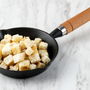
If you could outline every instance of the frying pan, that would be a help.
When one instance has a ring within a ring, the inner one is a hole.
[[[26,27],[12,28],[5,30],[0,30],[0,40],[3,39],[5,34],[12,34],[10,35],[19,34],[24,36],[28,36],[32,39],[38,38],[36,37],[43,38],[41,39],[49,44],[48,50],[49,56],[51,60],[46,66],[45,68],[38,68],[34,70],[20,71],[12,71],[1,68],[0,69],[0,73],[1,73],[7,76],[15,78],[25,78],[34,76],[39,74],[43,72],[47,69],[48,69],[48,68],[51,64],[57,55],[58,51],[59,50],[58,45],[55,39],[55,38],[63,36],[71,32],[77,28],[90,20],[90,8],[87,9],[79,14],[70,19],[63,23],[49,34],[48,33],[38,29]]]

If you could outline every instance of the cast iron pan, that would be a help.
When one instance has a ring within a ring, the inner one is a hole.
[[[84,11],[72,18],[62,24],[57,28],[49,34],[43,31],[38,29],[25,27],[13,28],[5,30],[0,30],[0,40],[3,39],[4,35],[7,34],[12,34],[10,35],[19,34],[24,36],[28,36],[32,39],[38,38],[36,37],[43,38],[41,39],[49,44],[48,50],[49,56],[51,60],[46,66],[45,68],[39,68],[34,70],[22,71],[13,71],[7,70],[0,68],[0,73],[1,73],[7,76],[15,78],[25,78],[34,76],[39,74],[46,70],[50,65],[53,61],[57,55],[59,48],[58,50],[58,45],[55,39],[55,38],[60,37],[69,33],[77,28],[90,20],[90,8],[88,8],[88,9]]]

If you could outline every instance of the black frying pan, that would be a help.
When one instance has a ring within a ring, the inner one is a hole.
[[[69,33],[83,24],[90,20],[90,8],[88,8],[88,9],[84,11],[76,16],[70,19],[64,23],[62,24],[57,28],[49,34],[43,31],[38,29],[25,27],[13,28],[5,30],[1,30],[0,33],[0,39],[3,39],[4,35],[7,34],[12,34],[10,35],[19,34],[24,36],[28,36],[32,39],[34,39],[38,37],[43,39],[42,40],[48,43],[49,45],[48,50],[49,56],[51,60],[46,66],[45,68],[38,68],[34,70],[22,71],[12,71],[0,68],[0,73],[1,73],[7,76],[15,78],[25,78],[34,76],[39,74],[46,70],[50,65],[53,61],[57,55],[59,48],[58,50],[58,45],[55,39],[57,37],[59,37],[65,35]]]

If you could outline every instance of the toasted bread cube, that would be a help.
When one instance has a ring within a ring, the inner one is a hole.
[[[6,38],[6,43],[10,43],[12,39],[12,36],[8,34],[7,33],[4,37],[5,40]]]
[[[44,42],[41,42],[39,45],[39,49],[46,49],[46,51],[48,47],[48,43]]]
[[[38,53],[38,51],[35,43],[34,45],[32,45],[31,49],[33,50],[33,54]]]
[[[12,53],[15,55],[16,54],[20,54],[21,53],[21,49],[19,44],[14,44],[11,49]]]
[[[50,62],[50,58],[47,56],[43,56],[41,59],[43,63],[48,64]]]
[[[22,71],[29,70],[30,62],[29,60],[25,60],[19,63],[19,71]]]
[[[24,60],[25,56],[25,53],[19,53],[21,54],[17,54],[13,56],[14,63],[17,63]]]
[[[6,44],[7,42],[7,40],[6,39],[2,39],[1,42],[1,44]]]
[[[2,58],[2,49],[4,46],[4,44],[0,44],[0,61]]]
[[[0,60],[0,65],[2,62],[2,60]]]
[[[35,38],[35,40],[34,40],[37,46],[38,47],[39,47],[39,43],[43,41],[42,40],[41,38]]]
[[[0,50],[2,50],[2,48],[6,45],[4,44],[0,44]]]
[[[8,55],[8,56],[4,58],[4,60],[5,64],[9,66],[9,65],[13,65],[14,63],[13,56],[12,55]]]
[[[40,62],[38,62],[37,67],[38,68],[44,68],[45,66],[45,64]]]
[[[8,34],[7,34],[3,37],[5,38],[1,40],[1,44],[3,44],[10,43],[12,38],[12,36]]]
[[[40,57],[38,53],[34,53],[36,54],[32,54],[29,58],[32,64],[35,63],[39,62],[40,61],[41,61]]]
[[[31,40],[29,39],[25,39],[24,42],[25,47],[27,48],[32,46],[33,44]]]
[[[37,68],[36,64],[30,64],[30,70],[36,69]]]
[[[0,61],[2,58],[2,51],[0,49]]]
[[[5,56],[9,55],[11,52],[11,48],[12,44],[11,43],[7,43],[2,49],[2,55]]]
[[[30,48],[32,47],[28,47],[26,51],[25,50],[26,55],[30,56],[34,51]]]
[[[8,69],[8,67],[4,62],[4,60],[0,65],[1,68]]]
[[[30,39],[29,37],[25,37],[24,35],[24,40],[27,39],[31,40]]]
[[[18,42],[22,40],[23,38],[23,36],[17,34],[12,36],[12,41],[14,42]]]
[[[34,40],[32,40],[30,41],[34,44],[36,44]]]
[[[47,50],[39,50],[39,54],[41,57],[46,56],[48,56],[48,54]]]
[[[26,45],[25,47],[24,41],[20,41],[20,46],[22,50],[26,48]]]
[[[10,44],[15,45],[13,44],[18,44],[18,42],[13,42]]]
[[[20,70],[19,69],[19,64],[17,63],[16,65],[12,66],[11,65],[9,70],[16,71]]]
[[[24,54],[27,49],[23,49],[21,52],[23,53],[24,51]]]
[[[9,34],[5,34],[7,35],[4,35],[4,39],[11,39],[13,37]]]

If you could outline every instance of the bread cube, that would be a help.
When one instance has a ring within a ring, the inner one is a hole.
[[[2,50],[2,49],[5,45],[4,44],[0,44],[0,50]]]
[[[45,64],[40,62],[38,62],[37,67],[38,68],[44,68],[45,66]]]
[[[32,64],[35,63],[39,62],[40,61],[41,61],[40,57],[38,53],[34,53],[36,54],[32,54],[29,58]]]
[[[0,44],[0,61],[2,58],[2,49],[4,46],[4,44]]]
[[[30,41],[34,44],[36,44],[34,40],[32,40]]]
[[[3,44],[10,43],[12,38],[12,36],[8,34],[3,37],[5,38],[1,40],[1,44]]]
[[[2,49],[2,55],[5,56],[9,55],[11,52],[11,48],[12,44],[11,43],[7,43]]]
[[[28,47],[26,51],[25,50],[26,55],[30,56],[34,51],[30,48],[32,47]]]
[[[12,53],[15,55],[16,54],[20,54],[21,53],[21,49],[19,44],[14,44],[11,49]]]
[[[35,38],[34,42],[36,43],[37,47],[39,47],[39,43],[43,41],[42,40],[41,38]]]
[[[48,64],[50,62],[50,58],[48,56],[45,56],[41,57],[42,62],[46,64]]]
[[[36,64],[30,64],[30,70],[36,69],[37,68]]]
[[[31,40],[30,39],[29,37],[25,37],[24,35],[24,40],[27,39]]]
[[[7,42],[7,40],[6,39],[2,39],[1,42],[1,44],[6,44]]]
[[[9,70],[16,71],[20,70],[19,69],[19,64],[17,63],[16,65],[12,66],[11,65]]]
[[[0,65],[0,67],[4,69],[8,69],[8,67],[4,62],[4,60]]]
[[[14,63],[13,56],[12,55],[8,55],[8,56],[4,58],[4,60],[5,64],[9,66],[9,65],[13,65]]]
[[[33,44],[30,39],[25,39],[24,42],[25,47],[27,48],[32,46]]]
[[[41,57],[46,56],[48,56],[48,54],[47,50],[39,50],[39,54]]]
[[[23,36],[17,34],[12,36],[12,41],[14,42],[18,42],[22,40],[23,38]]]
[[[0,60],[0,65],[2,62],[2,60]]]
[[[0,61],[2,58],[2,51],[0,49]]]
[[[19,44],[22,50],[26,48],[25,43],[24,45],[24,41],[20,41],[20,44]]]
[[[43,49],[47,49],[48,47],[48,43],[44,42],[42,42],[39,44],[39,48],[40,50]]]
[[[25,56],[25,53],[19,53],[21,54],[17,54],[13,56],[14,63],[17,63],[24,60]]]
[[[36,44],[32,45],[31,49],[33,50],[33,54],[38,53],[38,51],[36,45],[34,45]]]
[[[8,34],[7,33],[4,37],[5,40],[6,38],[7,43],[10,43],[12,39],[12,36]]]
[[[13,42],[10,44],[15,45],[13,44],[18,44],[18,42]]]
[[[22,71],[29,70],[30,65],[30,61],[29,60],[25,60],[19,63],[19,71]]]

